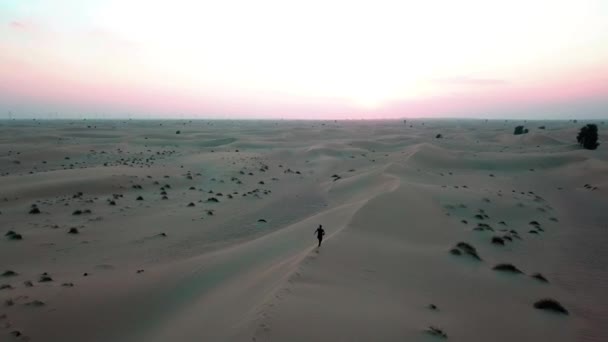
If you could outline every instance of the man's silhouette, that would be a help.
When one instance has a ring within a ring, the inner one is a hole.
[[[320,226],[315,230],[315,234],[317,235],[318,243],[318,247],[320,247],[322,242],[323,236],[325,235],[325,231],[322,227],[322,225],[318,225]]]

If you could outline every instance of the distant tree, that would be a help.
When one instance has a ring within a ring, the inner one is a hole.
[[[516,135],[525,134],[529,132],[528,129],[525,129],[524,126],[517,126],[516,128],[515,126],[514,135]]]
[[[599,146],[598,139],[598,129],[596,124],[587,124],[586,126],[582,127],[577,136],[577,140],[580,145],[586,149],[595,150]]]
[[[539,126],[538,128],[543,130],[547,127],[544,126]]]

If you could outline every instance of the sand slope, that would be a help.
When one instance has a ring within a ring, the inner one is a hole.
[[[405,126],[402,122],[142,121],[14,121],[1,123],[0,148],[0,272],[11,270],[18,274],[0,276],[0,340],[71,341],[388,341],[441,339],[426,332],[431,325],[444,331],[450,341],[575,341],[601,341],[608,338],[607,260],[608,154],[603,146],[596,151],[580,150],[574,140],[579,123],[547,122],[528,124],[532,132],[522,136],[511,135],[516,122],[455,120],[409,121]],[[535,309],[532,303],[545,297],[555,298],[571,313],[566,316]],[[475,247],[481,260],[449,252],[461,240]],[[328,234],[322,247],[317,250],[313,230],[322,223]],[[511,263],[522,271],[520,275],[491,269],[499,263]],[[550,282],[544,283],[529,276],[539,271]],[[22,235],[22,240],[4,236],[9,231]],[[505,245],[492,244],[492,237],[500,237]],[[40,282],[45,271],[52,281]],[[600,124],[601,139],[607,139]],[[29,214],[35,206],[41,213]]]

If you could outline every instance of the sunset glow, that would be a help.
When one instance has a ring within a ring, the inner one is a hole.
[[[293,2],[273,0],[249,1],[210,1],[176,0],[170,2],[134,0],[108,1],[32,0],[10,0],[0,3],[0,116],[9,111],[28,117],[55,112],[69,116],[91,113],[112,116],[164,116],[258,118],[360,118],[428,116],[504,117],[526,115],[546,118],[576,116],[599,117],[608,116],[608,5],[607,1],[516,1],[502,2],[471,0],[454,2],[432,1],[319,1]],[[564,113],[551,111],[559,103]],[[590,100],[581,108],[581,98]]]

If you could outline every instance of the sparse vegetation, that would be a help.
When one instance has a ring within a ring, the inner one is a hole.
[[[524,126],[516,126],[514,130],[514,135],[528,134],[527,133],[529,132],[528,129],[524,128]]]
[[[534,307],[538,309],[551,311],[559,313],[568,315],[569,314],[567,310],[557,301],[552,299],[543,299],[534,303]]]
[[[39,282],[52,282],[53,280],[50,275],[49,276],[46,272],[42,274],[39,279]]]
[[[40,210],[37,205],[33,204],[32,205],[32,206],[30,210],[30,214],[35,215],[40,214]]]
[[[503,264],[498,264],[492,268],[494,269],[493,270],[506,272],[517,273],[524,273],[512,264],[505,263],[501,263]]]
[[[503,238],[497,236],[493,236],[495,237],[492,237],[491,243],[497,245],[504,245],[505,243]]]
[[[12,270],[7,270],[1,274],[3,275],[1,276],[5,277],[9,277],[18,275],[19,274]]]
[[[598,139],[598,129],[596,124],[588,124],[581,128],[577,136],[577,141],[583,148],[591,150],[595,150],[599,146]]]
[[[471,256],[475,259],[481,261],[481,259],[478,254],[475,248],[471,245],[465,242],[458,242],[456,246],[450,250],[450,253],[454,255],[460,255],[465,254]]]
[[[531,275],[531,277],[536,279],[542,282],[548,283],[548,281],[542,274],[538,273],[535,273]]]
[[[427,330],[425,331],[429,334],[440,338],[445,339],[447,338],[447,334],[442,330],[433,326],[429,326]]]
[[[11,230],[12,231],[8,231],[5,235],[9,240],[21,240],[23,239],[22,235],[15,232]]]

